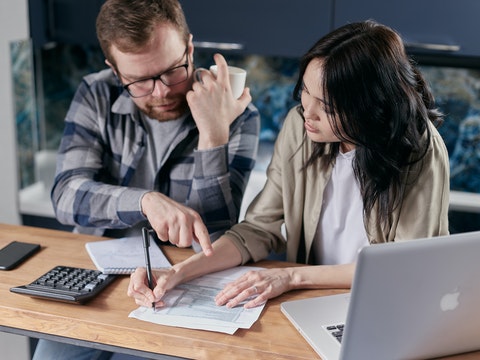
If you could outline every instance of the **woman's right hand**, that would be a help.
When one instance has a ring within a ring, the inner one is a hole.
[[[171,289],[177,285],[175,277],[176,271],[172,268],[152,271],[154,288],[153,291],[148,287],[147,273],[145,268],[141,268],[137,268],[134,273],[131,274],[127,292],[127,296],[134,298],[136,304],[142,306],[151,307],[153,303],[157,307],[162,307],[166,304],[161,300],[167,291]]]

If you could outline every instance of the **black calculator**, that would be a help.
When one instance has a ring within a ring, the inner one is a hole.
[[[75,267],[61,266],[57,266],[52,269],[28,285],[13,287],[9,291],[16,293],[52,300],[81,304],[95,297],[111,283],[116,277],[116,275],[104,274],[100,271]]]

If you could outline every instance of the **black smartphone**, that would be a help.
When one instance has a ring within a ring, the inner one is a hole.
[[[16,241],[13,241],[7,245],[0,250],[0,270],[10,270],[14,268],[31,256],[41,249],[39,244],[35,244]]]

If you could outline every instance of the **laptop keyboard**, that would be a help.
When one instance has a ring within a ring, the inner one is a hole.
[[[342,341],[343,336],[344,324],[338,324],[336,325],[332,325],[326,326],[326,330],[335,338],[336,338],[339,343],[343,342]]]
[[[36,297],[74,303],[83,303],[95,297],[115,279],[116,275],[107,275],[97,270],[84,269],[75,267],[60,266],[56,266],[31,283],[23,286],[14,287],[10,289],[13,292]]]

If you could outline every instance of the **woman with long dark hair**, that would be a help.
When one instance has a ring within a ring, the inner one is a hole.
[[[245,221],[236,225],[213,244],[213,255],[199,253],[165,271],[155,273],[156,287],[152,293],[146,285],[145,269],[138,269],[131,279],[128,292],[138,304],[148,306],[155,302],[161,307],[163,294],[178,284],[204,274],[266,258],[271,251],[286,252],[288,261],[317,265],[254,271],[245,274],[217,295],[217,304],[233,307],[253,295],[258,295],[245,303],[246,308],[256,306],[289,290],[301,288],[350,288],[357,255],[362,247],[380,243],[443,235],[448,233],[449,165],[446,147],[435,127],[442,122],[442,115],[435,107],[433,98],[423,78],[407,55],[401,37],[392,29],[372,21],[345,25],[320,39],[301,60],[299,78],[293,94],[302,104],[289,112],[276,142],[265,187],[248,208]]]

